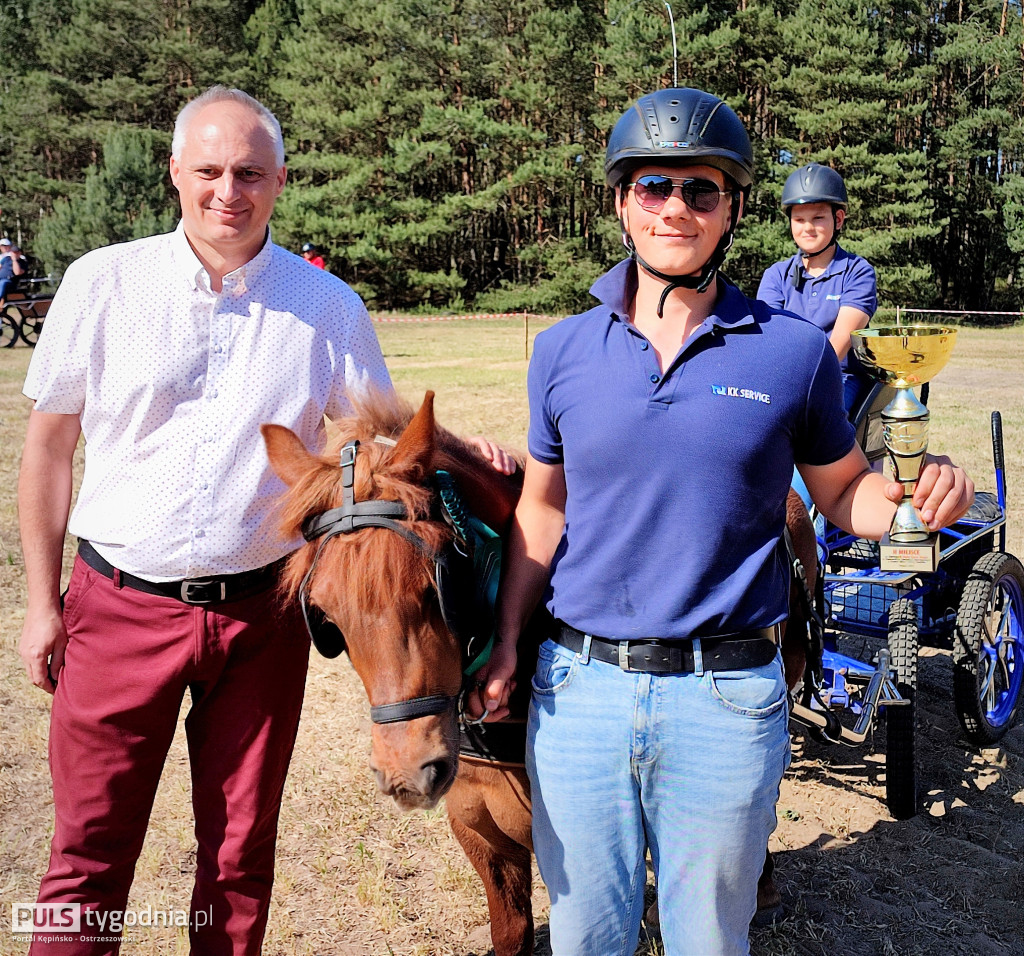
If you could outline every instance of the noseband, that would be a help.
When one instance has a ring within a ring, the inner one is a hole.
[[[469,650],[477,641],[474,634],[465,634],[464,603],[467,574],[472,580],[474,563],[469,556],[467,520],[492,535],[487,527],[467,517],[450,476],[445,472],[436,473],[442,517],[453,530],[452,544],[439,553],[418,535],[400,522],[412,520],[402,502],[374,500],[356,502],[354,498],[355,463],[359,441],[351,440],[342,447],[339,464],[342,472],[342,506],[306,518],[301,528],[306,542],[320,539],[314,558],[299,588],[299,599],[307,630],[319,652],[329,659],[338,656],[346,645],[341,631],[324,613],[309,602],[309,585],[324,547],[333,537],[371,527],[387,529],[399,534],[434,562],[436,590],[443,620],[470,658],[463,672],[467,677],[486,662],[493,640],[493,624],[483,648]],[[380,724],[401,722],[444,713],[461,701],[464,689],[457,695],[426,695],[370,708],[371,721]],[[497,578],[493,549],[482,549],[490,560],[485,586],[492,609]]]

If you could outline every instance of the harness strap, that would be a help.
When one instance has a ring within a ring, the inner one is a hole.
[[[311,516],[303,522],[302,531],[304,537],[308,542],[325,534],[331,536],[342,533],[350,533],[366,527],[383,527],[397,531],[423,550],[423,542],[410,531],[397,523],[395,519],[407,519],[408,515],[403,504],[397,501],[364,501],[356,503],[347,503],[318,515]]]
[[[402,722],[426,716],[432,716],[444,713],[454,705],[458,698],[446,695],[430,695],[384,705],[374,706],[370,708],[371,719],[374,723],[383,724]]]
[[[822,698],[820,690],[823,679],[824,622],[816,606],[807,581],[806,570],[796,551],[790,531],[787,526],[784,530],[784,537],[793,576],[799,584],[798,590],[803,608],[807,618],[807,626],[803,635],[806,649],[803,689],[801,703],[808,708],[814,700],[817,704],[826,721],[826,727],[820,729],[819,733],[825,740],[834,743],[840,740],[842,726],[834,712],[829,708]]]

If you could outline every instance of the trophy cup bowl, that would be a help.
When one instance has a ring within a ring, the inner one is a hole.
[[[913,388],[929,381],[937,375],[947,363],[955,344],[956,330],[943,327],[896,325],[857,330],[852,333],[852,347],[857,358],[871,374],[896,390],[896,396],[882,411],[883,435],[894,478],[903,485],[904,493],[889,531],[880,544],[880,570],[937,570],[939,553],[937,536],[931,533],[912,504],[914,491],[927,452],[929,415],[928,409],[916,397]]]

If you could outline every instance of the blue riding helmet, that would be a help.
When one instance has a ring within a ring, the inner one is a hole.
[[[793,172],[787,179],[783,189],[781,204],[783,209],[788,212],[791,206],[823,202],[846,209],[848,202],[847,190],[842,176],[830,167],[815,163],[811,163]]]
[[[795,171],[788,177],[784,186],[781,203],[783,209],[790,218],[793,206],[823,202],[831,205],[833,218],[833,232],[828,242],[814,253],[803,253],[811,258],[824,252],[836,243],[841,229],[837,214],[838,209],[846,210],[848,203],[847,190],[842,176],[830,167],[815,163],[811,163]],[[791,272],[791,281],[796,288],[800,288],[803,281],[802,270],[796,264]]]

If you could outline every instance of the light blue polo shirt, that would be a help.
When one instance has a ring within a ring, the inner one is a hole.
[[[877,288],[875,270],[866,260],[843,249],[837,245],[834,257],[820,276],[811,277],[803,267],[801,253],[775,264],[765,271],[758,289],[757,298],[776,308],[791,312],[809,321],[829,335],[834,328],[840,307],[847,306],[863,311],[870,317],[877,310]],[[864,374],[851,350],[842,363],[845,372]],[[794,273],[800,281],[794,283]]]
[[[772,625],[787,616],[788,566],[779,544],[785,521],[785,501],[795,461],[826,465],[847,455],[856,440],[842,406],[842,381],[836,356],[819,329],[744,297],[737,288],[719,278],[716,310],[690,338],[662,376],[651,344],[624,317],[635,286],[635,266],[627,259],[597,281],[590,292],[602,303],[588,312],[565,319],[537,336],[529,371],[529,452],[541,462],[564,465],[567,490],[565,530],[556,554],[546,603],[554,615],[582,631],[613,638],[683,638]]]

